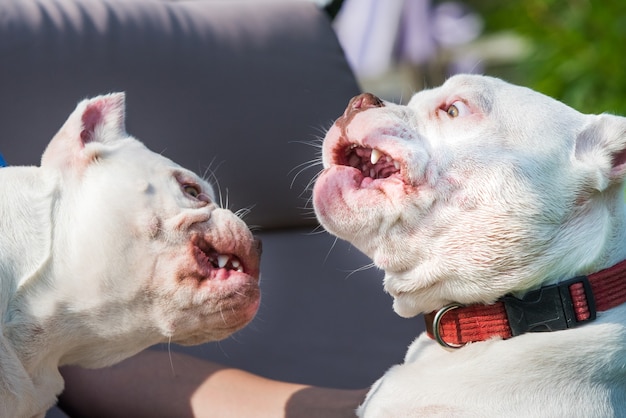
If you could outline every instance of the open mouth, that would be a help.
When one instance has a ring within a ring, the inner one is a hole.
[[[248,274],[252,274],[248,270],[245,262],[238,256],[234,254],[220,252],[203,239],[199,239],[194,241],[194,255],[199,265],[209,273],[222,269],[226,271],[237,272]]]
[[[351,144],[338,152],[336,158],[336,164],[341,165],[350,166],[360,171],[363,176],[373,179],[384,179],[400,173],[401,163],[390,156],[379,150],[354,144]]]
[[[216,252],[207,255],[209,262],[216,268],[224,268],[228,270],[234,270],[240,272],[244,272],[243,266],[239,258],[231,254],[220,254]]]

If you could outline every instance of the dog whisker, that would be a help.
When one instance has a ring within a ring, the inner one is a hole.
[[[356,273],[357,273],[371,269],[376,267],[374,263],[370,263],[355,269],[348,274],[345,278],[345,279],[349,279],[350,277]]]
[[[292,180],[290,184],[290,188],[293,188],[294,185],[299,176],[303,173],[322,164],[321,158],[315,158],[315,159],[302,163],[298,165],[288,173],[290,174],[297,170],[297,171],[293,176]],[[311,186],[310,180],[304,190],[308,190]]]
[[[217,171],[223,163],[223,161],[217,164],[217,165],[214,169],[213,166],[215,164],[215,160],[212,160],[207,168],[203,171],[202,179],[212,184],[215,188],[217,193],[218,201],[218,205],[223,208],[229,207],[223,205],[223,197],[222,188],[220,184],[219,180],[216,174]]]
[[[171,341],[172,343],[171,336],[168,339],[167,348],[168,356],[170,364],[170,368],[171,370],[172,376],[175,376],[176,375],[174,366],[173,361],[171,346]]]
[[[236,216],[243,220],[253,209],[256,205],[252,205],[252,206],[240,209],[235,212],[234,211],[235,216]]]
[[[327,253],[324,259],[323,264],[326,264],[327,261],[330,256],[330,254],[335,247],[338,241],[338,239],[339,238],[335,237],[332,244]]]
[[[227,322],[225,318],[223,310],[220,307],[220,314],[222,321],[225,324],[223,325],[227,325]]]
[[[326,231],[321,225],[317,225],[314,229],[306,234],[307,235],[318,235],[326,232]]]
[[[302,144],[316,148],[320,149],[321,150],[323,142],[323,139],[324,133],[322,133],[322,136],[316,138],[315,142],[311,141],[290,141],[290,143]]]

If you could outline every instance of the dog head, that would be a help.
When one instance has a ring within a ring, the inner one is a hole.
[[[385,288],[394,298],[395,312],[407,317],[440,308],[449,303],[490,303],[505,294],[526,291],[539,285],[593,271],[625,258],[623,181],[626,171],[626,118],[608,115],[586,115],[542,94],[489,77],[461,75],[450,78],[443,86],[417,93],[406,106],[390,104],[368,94],[355,97],[327,134],[323,146],[323,170],[314,187],[314,207],[319,220],[328,231],[347,240],[373,259],[376,266],[385,270]]]
[[[82,101],[48,146],[42,158],[40,177],[47,185],[48,212],[36,226],[39,236],[50,240],[50,245],[33,245],[45,254],[36,255],[41,264],[17,279],[11,318],[5,326],[18,349],[36,357],[38,336],[43,331],[48,342],[55,339],[60,345],[45,348],[50,356],[57,356],[61,364],[71,363],[94,367],[113,363],[158,342],[196,343],[224,338],[248,323],[256,313],[260,299],[258,283],[260,247],[242,220],[229,211],[218,207],[211,186],[198,176],[145,147],[142,143],[126,134],[124,126],[124,94],[113,94]]]

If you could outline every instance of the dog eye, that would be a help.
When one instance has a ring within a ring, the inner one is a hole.
[[[461,101],[455,101],[454,103],[449,106],[446,110],[447,114],[452,118],[456,118],[460,116],[465,116],[470,114],[471,113],[469,109],[465,103]]]
[[[199,198],[202,192],[199,187],[199,186],[192,184],[186,184],[182,186],[183,192],[195,199]]]

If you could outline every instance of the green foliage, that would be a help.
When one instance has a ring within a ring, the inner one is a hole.
[[[626,115],[626,0],[469,0],[469,4],[477,10],[486,19],[486,32],[512,30],[528,39],[532,45],[532,54],[515,67],[515,81],[556,98],[585,113],[607,112]]]

